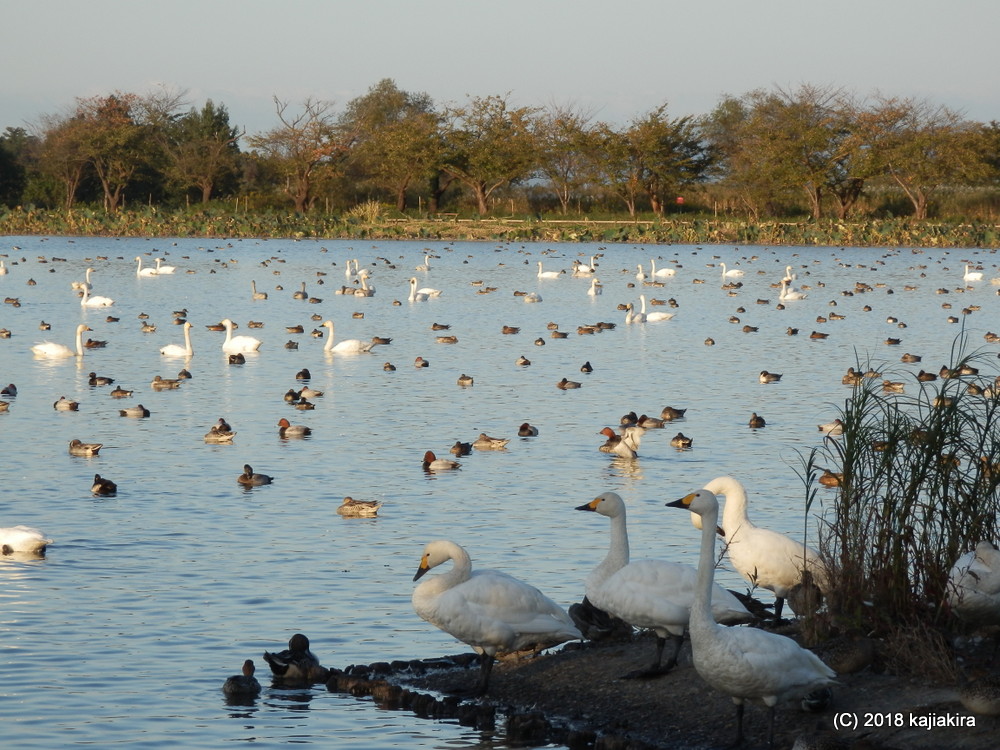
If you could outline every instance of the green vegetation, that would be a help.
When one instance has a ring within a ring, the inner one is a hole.
[[[876,95],[867,100],[833,87],[757,90],[724,99],[707,115],[673,115],[660,103],[623,125],[602,122],[574,105],[516,106],[509,95],[470,96],[466,103],[436,106],[427,94],[404,92],[387,78],[338,110],[333,103],[307,98],[298,106],[274,97],[276,126],[253,135],[232,124],[226,106],[208,101],[200,108],[188,107],[183,94],[160,90],[145,94],[122,92],[80,99],[63,114],[42,114],[29,129],[8,127],[0,137],[0,205],[36,216],[63,212],[69,225],[92,224],[91,215],[131,212],[130,227],[145,207],[182,225],[209,223],[228,213],[237,230],[207,229],[208,234],[242,233],[247,215],[259,217],[251,223],[298,224],[294,232],[323,235],[331,222],[348,236],[357,225],[352,208],[373,202],[392,208],[379,213],[400,222],[436,218],[443,212],[473,219],[556,218],[572,222],[569,235],[645,240],[646,230],[667,242],[740,242],[787,242],[785,226],[814,243],[800,226],[808,220],[829,244],[907,244],[899,235],[912,231],[933,238],[935,230],[897,224],[901,218],[954,225],[996,225],[1000,198],[1000,124],[966,121],[959,113],[927,102]],[[511,226],[512,237],[532,238],[556,230]],[[623,229],[597,230],[586,221],[606,216]],[[383,222],[382,231],[392,237],[395,225]],[[906,227],[885,232],[884,224]]]

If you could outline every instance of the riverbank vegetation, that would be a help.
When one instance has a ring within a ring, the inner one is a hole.
[[[183,92],[115,93],[79,99],[61,113],[41,113],[29,127],[8,127],[0,137],[0,204],[7,207],[4,230],[65,222],[67,231],[139,234],[143,224],[157,234],[348,236],[392,235],[462,237],[489,235],[536,239],[825,244],[939,244],[934,235],[952,236],[957,226],[969,237],[950,244],[989,245],[1000,214],[1000,124],[968,121],[957,112],[933,103],[878,95],[864,97],[833,87],[760,90],[723,98],[710,114],[671,114],[666,104],[656,104],[624,125],[607,123],[575,105],[523,106],[509,95],[470,96],[467,102],[438,106],[427,94],[405,92],[388,78],[343,106],[309,98],[297,105],[275,98],[275,127],[253,134],[232,123],[225,105],[210,101],[193,108]]]

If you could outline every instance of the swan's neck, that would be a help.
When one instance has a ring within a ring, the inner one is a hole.
[[[715,532],[718,522],[718,507],[714,511],[702,515],[702,535],[694,601],[691,609],[689,624],[692,640],[696,639],[698,635],[710,632],[718,626],[712,614],[711,599],[715,565]]]
[[[624,513],[617,516],[610,517],[610,544],[608,552],[603,561],[591,572],[586,581],[586,588],[591,589],[601,586],[608,578],[628,564],[630,556],[626,517]]]
[[[189,355],[193,353],[193,350],[190,337],[190,327],[186,325],[184,329],[185,344],[187,352]]]
[[[76,350],[77,356],[83,357],[82,333],[82,330],[78,328],[76,335]]]
[[[640,295],[641,305],[641,309],[640,313],[643,315],[647,314],[646,313],[646,301],[644,295]]]
[[[333,348],[334,342],[334,327],[331,323],[331,325],[326,326],[329,330],[329,336],[323,351],[329,351]]]
[[[744,532],[755,527],[748,517],[747,508],[747,499],[745,490],[741,486],[734,483],[727,483],[718,490],[712,490],[719,494],[725,495],[725,503],[723,511],[723,528],[725,532],[727,543],[732,543]]]

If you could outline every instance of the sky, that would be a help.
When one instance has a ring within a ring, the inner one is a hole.
[[[254,135],[276,127],[275,96],[296,112],[306,98],[332,102],[335,113],[386,77],[404,91],[429,94],[438,107],[493,95],[507,95],[512,106],[567,106],[610,124],[623,125],[666,102],[668,117],[708,114],[725,95],[739,96],[755,89],[793,89],[803,84],[841,88],[863,98],[875,94],[924,100],[951,108],[978,122],[1000,120],[997,44],[1000,4],[997,0],[954,0],[946,4],[924,0],[617,0],[223,0],[0,0],[0,129],[35,125],[43,115],[69,113],[76,99],[119,91],[143,94],[162,89],[185,93],[186,106],[199,108],[209,99],[228,108],[231,123]]]

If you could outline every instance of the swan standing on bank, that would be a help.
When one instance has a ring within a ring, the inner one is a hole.
[[[481,669],[476,693],[481,695],[486,692],[496,653],[510,653],[530,649],[539,650],[583,637],[562,608],[534,587],[502,572],[491,570],[472,570],[471,560],[465,549],[452,541],[438,540],[425,545],[414,581],[421,579],[428,571],[451,559],[454,566],[447,572],[427,578],[413,590],[412,605],[421,618],[470,646],[481,655]]]
[[[324,347],[324,352],[338,354],[353,354],[370,352],[374,345],[371,341],[365,342],[355,339],[346,339],[334,345],[335,327],[332,320],[327,320],[321,326],[329,329],[328,339]]]
[[[80,324],[77,328],[75,341],[76,347],[76,352],[62,344],[47,341],[39,343],[31,347],[31,351],[38,357],[51,358],[63,358],[75,356],[82,357],[84,353],[84,349],[82,341],[82,333],[85,331],[92,331],[92,329],[84,324]]]
[[[226,338],[222,346],[223,353],[229,354],[257,352],[262,342],[258,339],[254,337],[243,335],[232,337],[233,323],[228,317],[221,322],[226,330]]]
[[[160,350],[161,355],[172,357],[189,357],[193,355],[193,349],[190,337],[190,330],[193,325],[190,321],[186,321],[183,326],[183,331],[185,343],[183,347],[176,344],[170,344],[163,347]]]
[[[722,530],[726,541],[726,550],[733,568],[750,583],[774,592],[776,598],[774,610],[776,619],[780,619],[785,599],[792,588],[803,581],[803,567],[810,572],[814,582],[821,591],[826,587],[826,572],[824,564],[815,550],[780,533],[757,527],[748,518],[746,490],[740,482],[730,476],[721,476],[706,484],[703,488],[714,495],[724,495],[726,499],[723,514]],[[692,515],[692,523],[700,528],[698,515]]]
[[[648,669],[627,675],[631,677],[649,677],[667,673],[676,664],[695,597],[697,570],[689,565],[654,559],[630,562],[625,503],[617,493],[608,492],[575,509],[595,512],[610,518],[611,542],[606,558],[587,576],[585,587],[586,598],[593,606],[623,620],[633,627],[653,629],[656,634],[656,659]],[[729,625],[749,622],[753,617],[733,594],[716,585],[712,591],[712,612],[717,621]],[[666,664],[661,660],[668,635],[675,641],[675,648]]]
[[[158,275],[156,269],[152,267],[148,267],[144,268],[142,265],[142,257],[137,255],[135,259],[138,265],[136,274],[140,277],[150,277]]]
[[[11,527],[0,528],[0,554],[7,555],[18,553],[44,556],[47,546],[52,543],[52,539],[46,538],[42,532],[35,528],[22,525]]]
[[[747,699],[762,702],[769,710],[769,746],[773,747],[774,731],[774,706],[780,702],[801,697],[835,683],[835,672],[811,652],[802,648],[790,638],[754,628],[723,628],[712,617],[713,582],[715,563],[715,531],[718,520],[718,499],[707,487],[665,505],[689,510],[700,518],[702,531],[695,598],[691,611],[689,628],[693,660],[697,672],[709,685],[731,696],[737,708],[737,744],[742,743],[744,704]],[[731,500],[727,497],[727,510]]]

